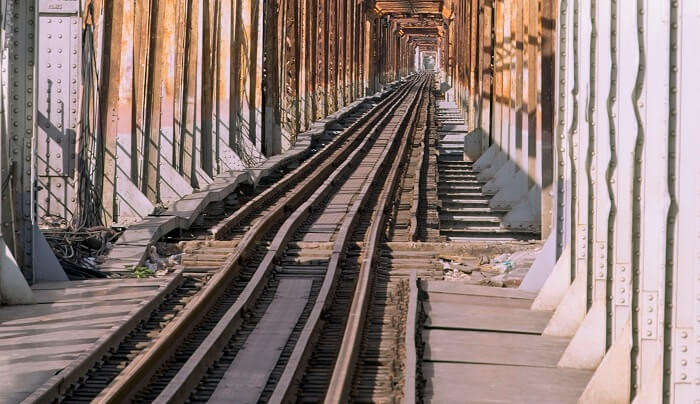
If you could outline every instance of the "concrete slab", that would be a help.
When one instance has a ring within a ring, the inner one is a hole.
[[[436,282],[421,282],[421,287],[428,292],[422,307],[427,317],[422,332],[425,347],[422,368],[426,383],[423,392],[424,402],[445,403],[504,403],[523,402],[554,403],[576,403],[594,372],[557,368],[571,339],[541,335],[553,312],[535,312],[529,309],[536,293],[510,289],[466,285],[448,281]]]
[[[469,129],[466,125],[462,124],[447,124],[440,126],[438,129],[439,132],[461,132],[466,133],[470,130]]]
[[[159,298],[170,290],[180,278],[176,275],[155,279],[106,280],[41,283],[34,285],[32,289],[39,303],[33,305],[0,307],[0,403],[18,403],[36,391],[49,386],[42,386],[51,379],[60,380],[65,372],[99,348],[114,335],[138,312],[156,304]]]
[[[449,303],[467,305],[495,306],[502,307],[510,307],[515,308],[528,309],[531,307],[533,300],[529,299],[521,299],[494,297],[475,295],[464,295],[440,293],[428,293],[428,300],[433,303]],[[395,258],[392,262],[396,262]]]
[[[169,232],[181,226],[182,222],[182,218],[175,216],[147,216],[143,221],[128,228],[119,239],[112,251],[118,250],[120,246],[148,246],[156,241]],[[107,257],[114,257],[111,253]]]
[[[577,402],[592,375],[591,371],[525,366],[511,366],[501,365],[428,362],[423,365],[423,375],[426,380],[423,398],[426,403],[541,403],[564,404]]]
[[[426,347],[423,357],[424,361],[439,362],[452,362],[547,367],[556,368],[559,361],[569,342],[569,338],[549,337],[535,335],[508,333],[498,333],[475,331],[438,330],[432,329],[423,331],[423,341]]]
[[[521,299],[527,299],[531,300],[538,296],[536,292],[527,291],[507,288],[499,288],[483,286],[470,285],[458,282],[448,281],[423,281],[421,285],[422,289],[430,293],[445,293],[465,295],[473,295]]]
[[[526,309],[487,305],[476,305],[445,303],[435,303],[423,302],[423,306],[428,318],[425,323],[426,328],[496,331],[531,334],[541,334],[546,327],[551,317],[552,312],[536,312]]]

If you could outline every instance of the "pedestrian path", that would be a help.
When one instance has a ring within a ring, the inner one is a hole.
[[[558,368],[557,365],[570,339],[541,335],[553,313],[529,310],[536,294],[512,289],[475,286],[446,281],[422,281],[421,286],[424,298],[421,304],[425,319],[423,325],[422,338],[425,348],[423,353],[422,372],[425,383],[423,398],[426,403],[504,403],[521,402],[562,404],[577,402],[592,375],[591,371]]]

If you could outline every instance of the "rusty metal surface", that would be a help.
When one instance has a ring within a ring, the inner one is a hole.
[[[154,205],[168,205],[226,172],[256,165],[265,157],[290,149],[297,135],[313,122],[409,72],[413,66],[404,55],[433,33],[416,31],[413,24],[440,25],[440,2],[426,2],[415,9],[421,20],[398,15],[401,5],[367,3],[349,0],[282,0],[273,2],[220,0],[116,1],[91,0],[80,9],[78,2],[42,2],[38,28],[55,32],[51,37],[39,36],[39,51],[53,51],[39,67],[39,74],[51,80],[51,90],[44,81],[37,90],[52,92],[37,105],[54,127],[63,126],[61,136],[48,134],[46,124],[39,126],[38,165],[41,187],[39,206],[41,211],[69,221],[76,206],[73,144],[77,141],[79,100],[68,95],[80,87],[81,46],[81,17],[93,24],[100,92],[92,101],[96,109],[94,137],[104,136],[104,158],[93,180],[102,185],[101,218],[105,224],[129,225],[152,213]],[[63,13],[63,18],[50,18],[50,13]],[[59,19],[68,31],[60,34]],[[50,62],[60,56],[72,61]],[[382,38],[379,50],[374,38]],[[58,112],[58,104],[67,105]]]

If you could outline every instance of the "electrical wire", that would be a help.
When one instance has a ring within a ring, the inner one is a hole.
[[[77,230],[88,227],[102,226],[102,166],[104,158],[104,136],[100,126],[98,107],[99,93],[99,79],[97,72],[94,47],[93,7],[91,3],[87,9],[89,18],[84,27],[82,39],[82,81],[81,120],[78,158],[77,165],[77,205],[73,220],[72,227]]]

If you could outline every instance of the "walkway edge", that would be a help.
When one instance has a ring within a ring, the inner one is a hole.
[[[166,297],[177,288],[179,284],[183,281],[182,270],[178,270],[157,294],[150,299],[143,302],[129,314],[129,319],[119,325],[115,326],[99,339],[87,350],[58,373],[49,379],[39,388],[22,402],[23,404],[52,402],[60,396],[92,367],[108,351],[119,344],[127,334],[137,327],[138,323],[149,316]]]

